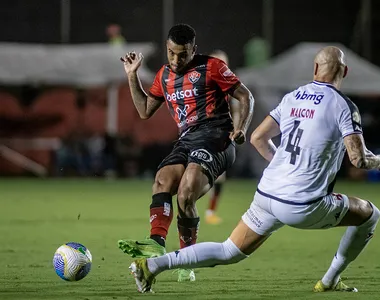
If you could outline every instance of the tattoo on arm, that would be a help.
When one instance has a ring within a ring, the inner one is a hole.
[[[270,140],[262,139],[258,139],[253,142],[254,143],[251,142],[263,158],[269,162],[272,160],[275,154],[277,149],[273,142]]]
[[[153,98],[148,97],[146,93],[142,87],[140,80],[137,73],[133,73],[128,76],[130,89],[133,101],[134,104],[139,114],[142,119],[147,119],[152,116],[157,109],[161,106],[162,102]]]
[[[355,167],[363,169],[380,169],[380,157],[374,155],[372,156],[368,153],[366,153],[364,143],[361,135],[357,134],[352,134],[344,138],[345,145],[351,162]]]

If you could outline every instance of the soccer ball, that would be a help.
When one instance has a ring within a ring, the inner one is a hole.
[[[63,245],[59,247],[56,251],[54,255],[53,261],[53,265],[58,276],[63,279],[67,281],[78,281],[82,279],[90,272],[92,263],[92,256],[89,250],[83,245],[78,243],[71,242]]]

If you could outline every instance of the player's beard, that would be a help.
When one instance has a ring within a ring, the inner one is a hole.
[[[179,74],[185,73],[186,69],[187,71],[188,64],[184,64],[186,65],[180,65],[174,66],[170,65],[171,69],[174,73],[178,73]]]
[[[183,72],[184,67],[180,65],[175,66],[171,65],[171,68],[174,73],[181,73],[182,70]]]

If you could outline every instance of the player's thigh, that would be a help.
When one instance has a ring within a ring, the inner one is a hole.
[[[271,202],[272,200],[258,193],[255,193],[254,198],[250,206],[247,210],[242,217],[242,221],[254,232],[259,235],[263,236],[267,236],[271,234],[280,228],[284,225],[276,216],[272,214],[271,209]]]
[[[326,196],[321,199],[309,204],[288,204],[276,201],[273,202],[272,209],[274,215],[277,216],[280,221],[289,226],[300,229],[325,229],[337,226],[342,220],[348,211],[349,205],[349,201],[347,195],[333,193]]]
[[[226,180],[226,172],[223,172],[215,181],[215,183],[224,183]]]
[[[168,165],[164,166],[157,171],[152,189],[154,194],[166,192],[171,193],[173,196],[177,193],[180,182],[185,170],[184,165],[180,164],[174,165]]]
[[[229,238],[244,254],[249,255],[257,249],[268,239],[270,235],[261,235],[257,233],[253,230],[241,219],[238,224],[235,228],[231,234]]]
[[[209,179],[205,173],[204,169],[200,164],[194,163],[189,163],[186,168],[180,182],[178,190],[178,202],[185,201],[195,201],[201,196],[205,189],[208,185]]]
[[[337,226],[358,226],[362,224],[369,219],[373,212],[373,208],[369,201],[364,200],[356,197],[348,197],[349,204],[348,205],[348,210],[347,212]]]
[[[169,155],[165,157],[158,167],[158,170],[155,177],[155,181],[153,185],[153,194],[164,192],[169,192],[174,196],[177,192],[181,178],[185,170],[185,166],[187,165],[188,153],[189,151],[183,146],[178,141]]]
[[[201,166],[204,174],[208,177],[208,183],[210,187],[214,184],[215,180],[225,172],[232,165],[235,160],[236,154],[235,146],[231,143],[228,147],[223,150],[219,151],[213,151],[206,148],[195,148],[191,150],[188,160],[189,164],[192,163],[197,164]]]
[[[256,193],[252,202],[248,210],[243,214],[242,219],[232,233],[230,238],[244,254],[250,254],[260,247],[265,240],[274,232],[285,225],[280,221],[271,213],[270,208],[272,200],[257,193]]]

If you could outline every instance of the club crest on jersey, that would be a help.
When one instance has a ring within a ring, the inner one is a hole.
[[[191,72],[188,76],[188,78],[193,85],[195,83],[200,79],[201,75],[199,72],[195,71]]]

